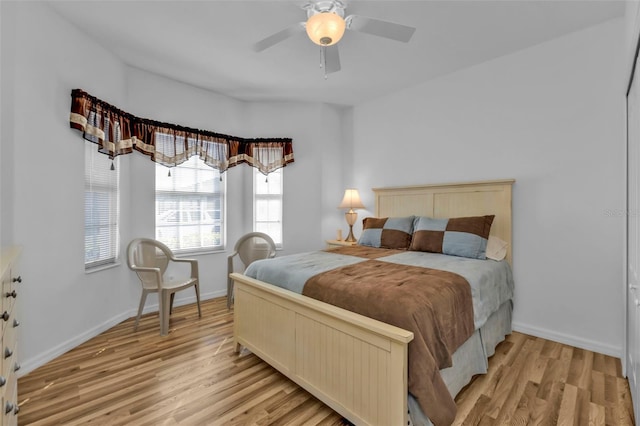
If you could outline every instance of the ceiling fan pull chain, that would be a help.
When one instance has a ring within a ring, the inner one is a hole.
[[[321,49],[321,68],[323,68],[324,72],[324,79],[327,80],[327,76],[326,57],[326,46],[322,46]]]

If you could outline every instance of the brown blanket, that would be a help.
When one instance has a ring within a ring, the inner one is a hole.
[[[423,411],[436,426],[449,425],[453,422],[456,414],[456,405],[439,373],[439,369],[451,366],[451,354],[474,333],[474,321],[470,286],[464,278],[456,274],[439,270],[396,264],[372,259],[353,265],[339,268],[313,276],[305,284],[302,294],[413,332],[414,340],[409,343],[408,368],[408,390],[417,400]]]

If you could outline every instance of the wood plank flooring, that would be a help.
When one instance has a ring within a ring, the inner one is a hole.
[[[202,302],[203,314],[199,320],[195,305],[177,307],[171,317],[170,334],[166,337],[159,336],[159,321],[156,313],[143,316],[138,332],[133,332],[133,319],[129,319],[19,379],[19,425],[349,425],[340,416],[252,354],[244,353],[239,357],[234,354],[232,337],[233,315],[226,308],[226,298],[219,298]],[[498,346],[496,354],[490,360],[490,372],[486,375],[478,376],[457,396],[458,414],[455,425],[634,425],[627,380],[621,377],[619,360],[610,357],[514,332]]]

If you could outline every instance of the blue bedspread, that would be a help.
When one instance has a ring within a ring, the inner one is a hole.
[[[476,329],[481,327],[492,313],[498,309],[500,305],[513,297],[514,284],[510,265],[505,261],[482,260],[415,251],[408,251],[377,258],[377,260],[400,264],[444,270],[460,275],[468,281],[471,288],[474,312],[474,324]],[[307,280],[314,275],[336,268],[361,262],[368,259],[349,255],[333,253],[329,251],[316,251],[256,261],[247,268],[245,275],[289,290],[301,294]]]

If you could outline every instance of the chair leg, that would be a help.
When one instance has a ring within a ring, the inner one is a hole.
[[[199,316],[200,319],[202,317],[201,312],[200,300],[199,287],[199,283],[197,283],[194,285],[197,301],[197,305]]]
[[[148,294],[147,290],[143,289],[142,292],[139,307],[138,312],[134,326],[134,331],[138,331],[137,330],[139,323],[140,318],[145,304],[147,295]]]
[[[170,304],[171,294],[168,292],[163,290],[159,292],[161,293],[160,302],[160,333],[163,337],[168,334],[169,325],[170,309]]]
[[[233,259],[235,254],[234,252],[234,255],[232,255],[228,257],[227,271],[227,307],[230,311],[232,299],[233,283],[233,282],[230,276],[234,269],[233,266],[234,266]]]

